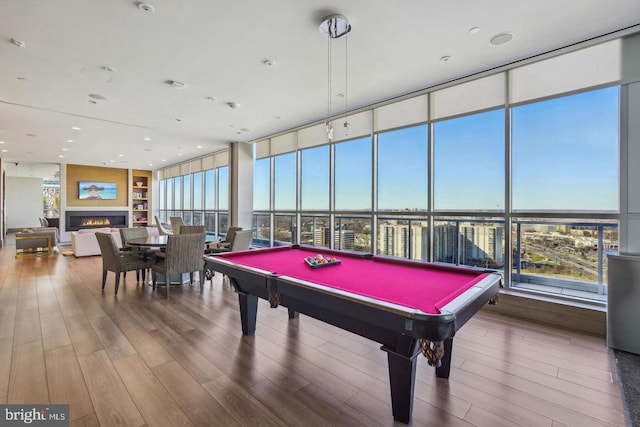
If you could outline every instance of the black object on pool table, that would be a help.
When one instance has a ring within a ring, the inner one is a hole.
[[[342,262],[335,258],[326,258],[319,254],[313,257],[305,257],[304,259],[307,264],[312,268],[319,268],[331,266],[340,264]]]

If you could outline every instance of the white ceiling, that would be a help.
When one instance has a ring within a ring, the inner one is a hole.
[[[254,0],[149,0],[156,12],[143,12],[133,0],[4,0],[0,2],[0,142],[0,154],[9,166],[56,162],[130,168],[154,169],[226,148],[228,141],[248,142],[301,125],[322,120],[327,114],[327,39],[317,30],[323,17],[335,12],[347,16],[353,28],[348,37],[348,106],[338,93],[344,92],[344,39],[334,41],[333,114],[361,107],[639,24],[640,0],[548,0],[526,1],[502,0],[362,0],[338,1],[284,0],[276,1]],[[488,39],[501,32],[513,32],[512,42],[495,47]],[[167,83],[175,79],[186,86],[178,90]],[[229,109],[228,102],[240,103],[240,109]],[[24,43],[24,48],[14,45],[11,38]],[[91,99],[90,94],[100,95],[107,100]],[[271,67],[263,63],[268,60],[276,62]]]

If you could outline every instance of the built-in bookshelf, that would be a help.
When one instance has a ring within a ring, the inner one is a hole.
[[[146,226],[150,223],[151,215],[151,171],[137,170],[132,170],[132,225],[135,226]]]

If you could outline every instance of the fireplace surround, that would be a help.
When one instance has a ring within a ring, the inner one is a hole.
[[[107,227],[116,228],[124,228],[128,227],[128,221],[129,215],[128,211],[113,211],[109,210],[103,211],[95,210],[97,211],[65,211],[65,227],[66,231],[75,231],[82,229]]]

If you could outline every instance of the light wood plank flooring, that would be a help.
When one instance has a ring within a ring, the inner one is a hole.
[[[9,244],[0,249],[0,403],[70,403],[71,426],[136,426],[393,426],[385,355],[375,343],[305,316],[289,321],[285,308],[271,309],[263,300],[259,306],[257,334],[248,338],[241,335],[236,293],[218,275],[200,292],[198,285],[173,288],[167,301],[164,289],[153,293],[151,287],[137,284],[131,272],[115,297],[113,276],[110,272],[105,293],[100,290],[101,257],[25,256],[15,258],[15,248]],[[418,363],[413,420],[413,426],[625,426],[625,420],[612,353],[607,349],[603,338],[537,324],[488,312],[479,312],[454,338],[451,379],[439,380],[421,356]]]

